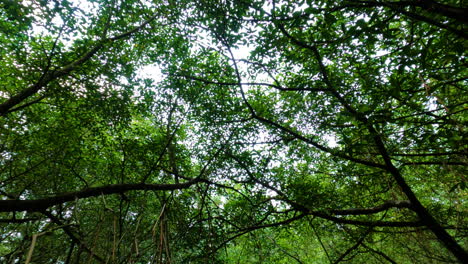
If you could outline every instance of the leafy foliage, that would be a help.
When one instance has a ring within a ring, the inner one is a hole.
[[[461,1],[236,1],[142,1],[136,0],[43,1],[1,1],[0,7],[0,262],[11,263],[363,263],[430,263],[467,261],[466,182],[467,149],[466,132],[467,117],[466,8]]]

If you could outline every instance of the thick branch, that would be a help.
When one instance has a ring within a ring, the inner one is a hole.
[[[421,221],[406,222],[404,221],[366,221],[346,219],[341,217],[332,216],[326,213],[317,211],[311,211],[307,214],[317,217],[321,218],[326,219],[335,223],[354,225],[358,226],[379,227],[418,227],[426,225]]]
[[[16,212],[20,211],[41,212],[50,207],[72,201],[80,199],[104,195],[117,194],[129,191],[138,190],[151,190],[155,191],[174,190],[185,189],[201,181],[197,178],[184,183],[174,184],[117,184],[98,187],[88,188],[80,191],[64,193],[51,197],[33,200],[0,200],[0,212]]]
[[[385,211],[391,208],[406,208],[411,209],[412,207],[411,203],[408,201],[388,201],[383,204],[378,206],[367,208],[355,208],[340,210],[332,210],[329,212],[335,215],[366,215],[375,214],[380,212]]]

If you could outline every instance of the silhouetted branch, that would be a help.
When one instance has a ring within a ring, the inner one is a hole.
[[[176,190],[185,189],[201,181],[198,177],[189,181],[184,183],[176,184],[120,184],[108,185],[99,187],[87,188],[83,190],[74,192],[69,192],[46,198],[31,200],[0,200],[0,212],[16,212],[20,211],[41,212],[46,209],[53,206],[76,200],[103,195],[117,194],[129,191],[140,190],[148,190],[157,191]]]

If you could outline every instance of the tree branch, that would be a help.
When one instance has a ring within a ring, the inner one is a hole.
[[[357,208],[338,210],[330,210],[329,212],[335,215],[366,215],[375,214],[380,212],[385,211],[391,208],[403,208],[412,209],[412,204],[408,201],[404,200],[402,201],[388,201],[381,205],[373,207],[367,208]]]
[[[321,88],[307,88],[285,87],[281,87],[283,86],[268,83],[258,82],[222,82],[212,81],[202,78],[194,76],[180,74],[176,76],[179,76],[184,77],[193,80],[202,82],[206,84],[212,84],[226,86],[237,86],[241,85],[252,86],[265,86],[273,88],[282,91],[299,91],[320,92],[327,91],[327,89]]]
[[[0,200],[0,212],[16,212],[20,211],[41,212],[50,207],[72,201],[92,197],[103,195],[117,194],[129,191],[138,190],[150,190],[155,191],[176,190],[185,189],[201,181],[199,177],[187,182],[176,184],[145,184],[141,183],[137,184],[117,184],[98,187],[88,188],[80,191],[64,193],[51,197],[33,200]]]

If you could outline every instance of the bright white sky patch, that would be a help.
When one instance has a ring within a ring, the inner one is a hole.
[[[137,73],[137,77],[140,78],[147,79],[151,79],[155,81],[156,82],[160,82],[163,78],[162,71],[161,73],[161,68],[156,64],[151,64],[149,65],[141,66]]]

